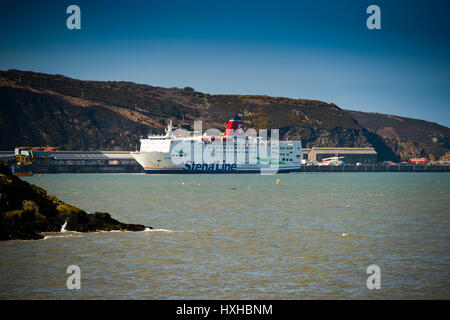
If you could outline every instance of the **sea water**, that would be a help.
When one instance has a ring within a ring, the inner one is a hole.
[[[450,173],[292,173],[273,176],[251,175],[152,175],[130,174],[59,174],[27,177],[22,179],[44,188],[64,201],[89,211],[108,212],[121,222],[142,224],[156,228],[145,232],[47,233],[45,240],[0,242],[0,299],[315,299],[385,299],[450,298],[450,204]],[[68,290],[66,282],[69,275],[66,271],[71,264],[80,267],[81,289]],[[369,290],[367,286],[367,269],[371,264],[380,267],[380,289]]]

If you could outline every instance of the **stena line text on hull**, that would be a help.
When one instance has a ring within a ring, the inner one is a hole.
[[[183,129],[173,130],[171,123],[169,124],[165,135],[153,136],[140,140],[141,144],[140,151],[130,153],[144,169],[146,173],[186,173],[190,174],[209,173],[251,173],[272,174],[280,172],[287,172],[300,171],[302,152],[302,146],[300,141],[278,141],[278,130],[271,129],[271,137],[267,139],[267,130],[259,130],[259,137],[254,129],[242,130],[242,121],[239,117],[235,117],[230,120],[226,129],[223,133],[215,129],[210,129],[202,134],[201,121],[195,121],[193,133]]]

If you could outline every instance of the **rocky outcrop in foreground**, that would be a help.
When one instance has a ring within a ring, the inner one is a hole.
[[[378,161],[391,160],[396,162],[416,157],[425,157],[431,160],[441,158],[450,150],[450,131],[448,127],[425,121],[390,115],[344,110],[334,104],[316,100],[283,98],[258,95],[212,95],[195,91],[191,88],[166,88],[128,82],[96,81],[84,81],[57,75],[15,70],[0,71],[0,150],[12,150],[17,146],[55,146],[63,150],[139,150],[139,140],[149,134],[164,134],[165,125],[172,119],[175,126],[192,131],[194,121],[202,121],[203,130],[214,128],[224,131],[229,119],[237,114],[244,120],[244,129],[280,129],[280,140],[301,140],[303,148],[322,147],[374,147],[378,154]]]
[[[59,232],[66,221],[65,230],[83,232],[106,231],[116,230],[127,231],[143,231],[147,228],[152,228],[143,225],[133,224],[124,224],[112,218],[109,213],[97,212],[90,214],[74,206],[65,203],[52,195],[48,195],[45,190],[32,184],[28,183],[13,175],[9,169],[5,166],[0,164],[0,240],[27,239],[25,240],[38,239],[45,237],[39,233],[44,232]]]

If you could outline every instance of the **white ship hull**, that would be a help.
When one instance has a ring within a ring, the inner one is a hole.
[[[146,174],[161,173],[177,173],[188,174],[211,173],[215,174],[222,173],[246,173],[277,172],[284,173],[300,171],[300,164],[283,164],[276,166],[269,166],[261,163],[254,165],[244,164],[240,165],[236,164],[210,164],[202,163],[198,164],[194,163],[174,164],[169,153],[157,152],[132,152],[131,154],[144,169]]]
[[[240,118],[231,119],[223,136],[217,135],[198,135],[190,133],[186,134],[182,132],[173,133],[171,123],[165,136],[150,136],[146,139],[141,139],[141,150],[130,153],[144,169],[146,173],[251,173],[272,174],[280,172],[287,172],[300,171],[302,151],[301,141],[271,141],[250,135],[246,136],[240,133],[241,127],[241,122]],[[234,135],[233,129],[237,130],[238,135]]]

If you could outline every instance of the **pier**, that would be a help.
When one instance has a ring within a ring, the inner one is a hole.
[[[35,156],[32,158],[26,158],[27,167],[33,174],[60,173],[144,173],[144,170],[131,155],[129,151],[51,151],[42,156]],[[369,163],[365,163],[358,165],[354,164],[336,165],[302,165],[297,172],[400,172],[450,172],[450,165],[446,164],[396,164],[392,165]],[[11,167],[17,166],[16,157],[15,152],[5,151],[0,151],[0,161]]]
[[[389,166],[383,165],[370,164],[371,165],[348,165],[332,166],[334,165],[326,166],[301,166],[300,172],[450,172],[450,165],[393,165]]]
[[[354,165],[344,165],[340,166],[301,166],[299,172],[343,172],[390,172],[394,173],[401,172],[430,172],[450,172],[450,166],[443,166],[435,165],[431,166],[423,165],[398,165],[394,166],[374,165],[362,165],[358,166]],[[45,173],[144,173],[143,168],[138,163],[133,160],[136,163],[111,165],[107,164],[75,164],[41,165],[32,165],[32,171],[34,174]]]

